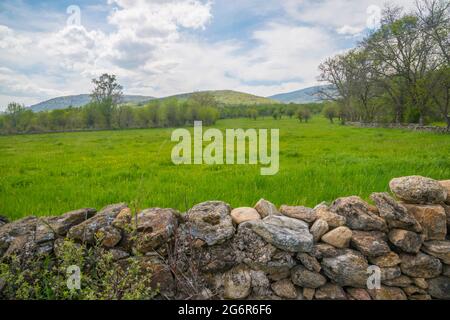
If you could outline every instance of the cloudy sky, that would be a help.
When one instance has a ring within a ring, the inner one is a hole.
[[[360,40],[377,15],[377,6],[382,7],[386,1],[376,0],[145,0],[39,0],[0,0],[0,108],[4,108],[8,102],[15,101],[28,105],[61,95],[88,93],[91,89],[91,79],[105,72],[116,74],[127,94],[139,94],[160,97],[183,92],[223,89],[237,90],[264,96],[296,90],[317,84],[317,65],[327,57],[352,47]],[[390,2],[412,8],[414,0],[391,0]]]

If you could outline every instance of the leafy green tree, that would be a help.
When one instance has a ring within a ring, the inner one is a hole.
[[[97,79],[93,79],[92,81],[95,86],[91,94],[92,101],[101,114],[105,122],[104,126],[111,129],[112,119],[117,106],[122,100],[123,95],[122,91],[123,87],[118,83],[115,75],[103,74]]]
[[[338,115],[338,111],[335,105],[331,104],[327,104],[325,108],[324,106],[323,113],[323,114],[326,118],[330,120],[330,123],[334,123],[334,117],[335,119]]]
[[[279,111],[277,110],[273,110],[272,115],[273,119],[276,120],[281,119],[281,115]]]
[[[258,110],[255,108],[250,108],[248,111],[248,117],[255,120],[257,119],[259,114],[258,115]]]
[[[311,113],[308,108],[304,107],[304,108],[299,109],[296,114],[297,119],[301,122],[305,121],[307,123],[311,117]]]
[[[15,102],[10,102],[12,103],[9,103],[6,109],[6,114],[8,115],[8,119],[10,123],[10,127],[14,129],[16,129],[22,115],[25,111],[25,107],[24,106],[20,104]]]
[[[286,113],[287,114],[285,115],[290,116],[288,117],[292,119],[295,114],[295,107],[291,105],[287,108]]]

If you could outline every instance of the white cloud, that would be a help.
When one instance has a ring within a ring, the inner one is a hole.
[[[355,36],[361,34],[361,32],[365,29],[361,27],[355,27],[347,25],[343,25],[345,26],[339,28],[336,30],[338,34],[345,35],[353,35]]]
[[[0,67],[0,94],[6,95],[23,96],[49,96],[56,95],[62,92],[49,88],[45,88],[38,84],[37,82],[22,74],[19,74],[8,68],[4,67]]]
[[[265,28],[254,33],[254,38],[258,41],[259,45],[252,50],[251,54],[252,62],[249,67],[245,72],[240,72],[240,77],[248,81],[260,80],[285,81],[294,78],[306,79],[309,81],[314,78],[317,72],[317,66],[322,60],[332,54],[337,50],[336,41],[321,29],[313,27],[297,27],[285,24],[271,23]]]
[[[327,57],[339,51],[336,41],[320,29],[308,27],[295,27],[284,24],[272,23],[259,30],[254,32],[252,38],[256,43],[252,49],[242,50],[244,44],[236,41],[223,42],[211,44],[193,40],[184,37],[166,46],[160,47],[154,52],[154,58],[143,67],[142,72],[133,74],[132,88],[148,90],[159,96],[198,90],[234,89],[265,96],[271,95],[282,91],[297,90],[303,87],[316,84],[317,68],[318,64]],[[136,89],[135,93],[145,93]]]
[[[4,50],[8,50],[15,53],[24,53],[25,47],[31,43],[31,40],[25,37],[18,34],[8,27],[0,24],[0,49]]]
[[[287,13],[296,20],[333,29],[339,33],[353,35],[363,31],[366,28],[374,12],[367,9],[371,7],[376,6],[381,9],[388,3],[391,5],[398,5],[403,7],[408,10],[412,9],[415,5],[415,1],[411,0],[326,0],[319,1],[302,0],[281,0],[282,5],[284,6]]]
[[[41,50],[58,61],[61,68],[65,69],[67,71],[74,71],[83,72],[97,65],[97,63],[105,53],[104,49],[107,42],[106,36],[101,31],[88,31],[82,26],[70,25],[55,33],[51,34],[39,41],[38,45]]]
[[[204,28],[206,23],[208,23],[212,17],[210,12],[211,8],[211,3],[197,0],[158,0],[154,1],[138,0],[109,0],[109,4],[116,4],[120,7],[109,16],[109,21],[121,28],[128,27],[136,30],[149,31],[151,36],[154,31],[170,33],[176,31],[178,26],[195,29]],[[148,34],[144,32],[143,35]]]

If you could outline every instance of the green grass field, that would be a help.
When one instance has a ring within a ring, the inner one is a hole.
[[[171,149],[175,144],[170,141],[172,129],[160,129],[51,134],[0,137],[0,214],[15,219],[29,215],[57,215],[77,208],[88,207],[100,208],[105,205],[118,202],[136,203],[139,208],[155,207],[171,207],[183,211],[197,203],[213,199],[226,201],[233,206],[253,206],[256,201],[263,197],[279,205],[284,204],[313,206],[323,201],[331,201],[340,196],[357,195],[367,199],[371,192],[388,190],[388,183],[392,177],[407,175],[422,175],[440,179],[450,179],[450,136],[388,129],[366,129],[332,125],[322,118],[314,118],[309,124],[302,124],[295,120],[287,119],[276,121],[269,119],[252,120],[244,119],[218,121],[217,128],[280,128],[280,172],[275,176],[261,176],[258,166],[241,165],[203,166],[174,166],[171,161]]]

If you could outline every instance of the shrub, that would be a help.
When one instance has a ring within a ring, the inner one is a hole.
[[[0,299],[27,300],[142,300],[151,299],[156,295],[158,290],[150,288],[151,273],[142,267],[139,261],[139,256],[118,262],[114,261],[112,253],[97,246],[89,248],[65,239],[62,245],[58,247],[56,257],[46,256],[39,256],[25,262],[20,257],[14,256],[3,259],[0,263]],[[68,282],[69,277],[68,270],[69,266],[78,266],[81,272],[80,289],[69,289]]]

